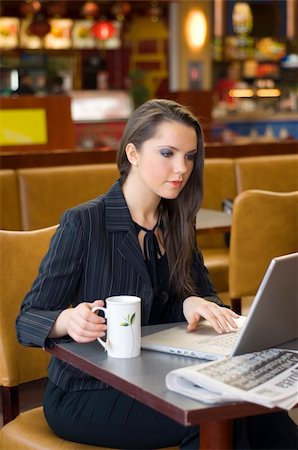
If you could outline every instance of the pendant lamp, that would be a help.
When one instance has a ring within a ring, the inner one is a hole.
[[[101,40],[106,40],[112,38],[115,34],[116,30],[114,25],[112,22],[105,19],[104,19],[97,21],[91,28],[91,32],[94,37]]]

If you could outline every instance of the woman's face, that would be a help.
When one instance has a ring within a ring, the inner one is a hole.
[[[178,122],[172,122],[164,121],[157,128],[154,136],[150,139],[144,142],[139,152],[132,153],[129,159],[132,163],[132,172],[137,178],[140,189],[146,188],[153,193],[160,197],[168,199],[173,199],[177,197],[186,184],[190,176],[194,166],[194,160],[197,155],[197,137],[195,129]]]

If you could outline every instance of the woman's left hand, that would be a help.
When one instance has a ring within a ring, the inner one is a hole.
[[[192,296],[185,299],[183,305],[183,312],[186,319],[188,323],[187,329],[191,331],[195,330],[201,317],[209,321],[209,322],[216,332],[221,334],[223,333],[230,332],[232,328],[237,329],[238,327],[234,320],[240,316],[230,309],[225,307],[222,307],[213,302],[205,300],[204,298]]]

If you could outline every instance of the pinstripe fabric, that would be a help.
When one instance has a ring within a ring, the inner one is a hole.
[[[123,294],[140,296],[142,300],[142,325],[148,324],[153,294],[150,280],[131,217],[119,184],[117,181],[107,194],[66,211],[62,217],[61,222],[51,242],[50,247],[41,264],[38,275],[31,289],[24,299],[16,324],[18,340],[22,345],[43,347],[48,344],[47,337],[59,313],[70,305],[75,306],[83,301],[91,302],[97,299],[104,299],[109,296]],[[49,367],[49,377],[54,383],[67,390],[93,389],[107,387],[103,383],[85,374],[62,361],[52,358]],[[198,289],[198,294],[220,304],[199,253],[193,260],[193,271]],[[175,302],[173,306],[172,321],[183,321],[182,302]]]

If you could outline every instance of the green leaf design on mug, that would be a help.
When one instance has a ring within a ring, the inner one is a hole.
[[[120,326],[129,327],[130,327],[132,335],[133,344],[132,347],[132,352],[130,353],[133,353],[134,345],[134,336],[133,327],[132,327],[135,320],[135,313],[131,314],[133,315],[128,314],[127,318],[124,317],[123,320],[124,321],[120,323]]]
[[[122,322],[121,321],[120,326],[132,326],[135,320],[135,312],[130,318],[130,314],[129,313],[126,319],[124,316],[124,322]]]

